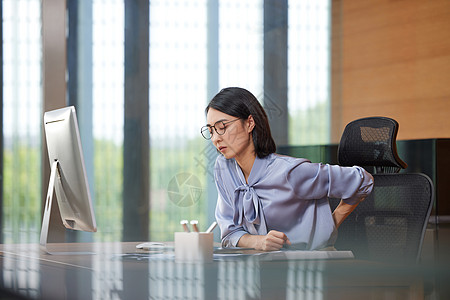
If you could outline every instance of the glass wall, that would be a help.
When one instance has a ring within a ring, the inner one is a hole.
[[[122,222],[123,144],[124,106],[124,5],[122,0],[110,0],[106,1],[94,0],[92,7],[92,92],[93,144],[93,165],[94,187],[92,188],[98,229],[98,234],[93,235],[96,241],[116,241],[121,239]]]
[[[179,222],[184,219],[197,219],[202,227],[206,228],[206,197],[204,169],[202,167],[201,155],[205,145],[199,133],[204,119],[203,112],[206,100],[207,56],[207,21],[206,0],[192,1],[182,0],[168,1],[150,1],[150,69],[149,73],[150,79],[149,97],[150,101],[150,176],[151,188],[150,219],[151,239],[160,240],[173,240],[173,232],[181,230]]]
[[[205,124],[204,109],[210,97],[223,87],[238,86],[247,88],[263,102],[265,73],[264,64],[264,0],[196,0],[151,0],[149,4],[149,119],[150,192],[149,201],[150,239],[164,241],[173,239],[173,232],[180,230],[179,220],[184,219],[198,219],[201,229],[206,228],[213,217],[216,198],[212,169],[217,153],[210,143],[201,137],[199,128]],[[39,236],[41,200],[41,120],[42,116],[41,37],[40,0],[3,0],[4,98],[4,161],[3,226],[4,242],[37,241]],[[92,146],[86,156],[93,156],[90,176],[98,226],[94,239],[98,241],[120,240],[122,236],[124,145],[124,47],[125,41],[124,0],[92,0],[91,43],[84,43],[92,53],[92,61],[83,72],[91,72]],[[308,144],[327,143],[329,134],[330,70],[330,0],[315,1],[290,1],[288,7],[288,80],[289,144]]]
[[[1,226],[3,233],[3,243],[22,243],[37,242],[40,230],[41,192],[41,119],[42,96],[41,79],[41,38],[40,0],[3,0],[3,79],[3,132],[4,144],[3,153],[4,165],[3,172],[4,176],[3,197],[3,222]]]
[[[330,139],[330,112],[331,90],[331,37],[331,0],[318,0],[316,1],[289,1],[288,16],[288,98],[289,120],[289,145],[308,145],[327,144]]]
[[[263,21],[263,0],[248,1],[232,0],[223,0],[219,2],[219,29],[218,33],[219,37],[218,53],[219,57],[219,89],[232,86],[236,86],[244,88],[250,91],[259,99],[263,100],[263,78],[264,74],[263,51],[264,34]]]

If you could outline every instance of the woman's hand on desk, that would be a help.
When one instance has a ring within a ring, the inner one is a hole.
[[[246,234],[241,237],[238,243],[237,247],[248,247],[253,248],[257,250],[270,251],[280,250],[284,244],[291,245],[291,243],[287,236],[282,232],[272,230],[265,235],[256,235]]]

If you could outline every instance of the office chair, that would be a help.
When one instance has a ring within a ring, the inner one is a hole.
[[[383,117],[374,117],[356,120],[348,124],[344,131],[338,150],[338,160],[341,165],[348,166],[358,165],[363,166],[374,176],[374,187],[372,193],[363,201],[357,207],[340,226],[335,247],[339,250],[352,250],[356,258],[379,261],[388,261],[408,263],[419,261],[424,236],[433,203],[434,192],[433,185],[429,177],[423,174],[415,173],[399,173],[399,170],[407,166],[399,157],[396,150],[396,137],[398,129],[398,123],[394,120]],[[333,210],[338,204],[341,199],[329,199]]]

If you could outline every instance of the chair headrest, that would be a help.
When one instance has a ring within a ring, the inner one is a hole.
[[[399,126],[398,122],[393,119],[385,117],[370,117],[355,120],[347,124],[342,135],[338,149],[338,161],[341,166],[352,166],[354,165],[375,167],[377,173],[382,172],[398,172],[402,169],[406,168],[407,164],[401,160],[397,153],[396,140]]]

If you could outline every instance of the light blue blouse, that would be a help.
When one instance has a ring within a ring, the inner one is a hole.
[[[226,159],[221,155],[217,158],[214,171],[218,195],[218,200],[216,208],[216,219],[220,227],[223,247],[237,246],[239,240],[245,233],[264,235],[271,230],[277,230],[285,233],[295,248],[309,250],[318,249],[334,245],[337,235],[328,198],[340,198],[345,202],[353,205],[359,203],[371,192],[373,184],[373,177],[361,167],[342,167],[333,165],[314,163],[302,158],[295,158],[276,154],[272,154],[264,158],[256,158],[249,176],[247,185],[241,169],[234,159]]]

